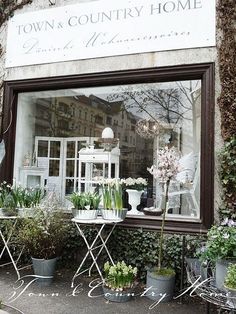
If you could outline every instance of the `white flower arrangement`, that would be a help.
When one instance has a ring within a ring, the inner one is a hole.
[[[105,281],[106,286],[115,291],[122,291],[126,289],[132,288],[136,277],[137,275],[137,267],[132,267],[131,265],[127,265],[124,261],[120,262],[119,262],[114,265],[109,264],[109,262],[104,263]]]
[[[126,188],[133,189],[140,191],[144,189],[145,186],[147,186],[147,180],[143,178],[139,177],[140,178],[132,178],[130,177],[126,179],[121,179],[120,183],[126,187]]]

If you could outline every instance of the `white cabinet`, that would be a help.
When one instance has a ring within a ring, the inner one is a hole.
[[[95,149],[91,146],[87,148],[82,148],[79,152],[78,182],[78,191],[93,192],[95,187],[98,183],[102,183],[103,179],[119,178],[119,168],[120,148],[116,147],[110,151],[106,151],[103,149]]]
[[[41,187],[43,188],[45,184],[46,173],[46,169],[45,168],[33,167],[21,167],[20,170],[20,182],[23,187],[28,187],[26,188],[35,187]]]

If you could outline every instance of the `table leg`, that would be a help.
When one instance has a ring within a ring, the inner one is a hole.
[[[104,279],[97,263],[96,260],[97,257],[95,258],[92,251],[92,250],[96,248],[94,246],[96,242],[99,237],[99,235],[102,231],[105,225],[105,224],[102,225],[98,233],[94,239],[91,245],[90,246],[85,236],[83,231],[77,223],[76,225],[77,227],[81,236],[82,236],[85,242],[88,249],[88,250],[75,274],[72,279],[72,289],[73,287],[75,278],[87,270],[85,270],[82,272],[80,272],[80,271],[90,253],[91,258],[92,256],[93,261],[93,265],[95,265],[102,280],[104,280]],[[91,273],[88,274],[91,275]]]
[[[15,220],[10,232],[6,241],[5,241],[7,245],[8,245],[8,244],[10,240],[16,225],[17,221],[18,220]],[[6,248],[6,246],[5,244],[0,254],[0,259],[1,259]],[[3,233],[2,236],[3,238]]]
[[[2,240],[4,244],[4,247],[7,251],[13,265],[17,274],[19,280],[20,276],[18,269],[14,260],[8,246],[8,242],[5,239],[0,229],[0,235]]]
[[[112,264],[114,265],[114,262],[110,254],[110,253],[107,248],[106,244],[110,237],[116,225],[117,224],[114,224],[111,229],[105,240],[105,242],[103,239],[101,235],[101,231],[99,235],[99,236],[102,243],[102,245],[97,255],[96,256],[96,260],[101,253],[103,249],[105,249],[107,253]],[[90,268],[90,273],[91,271],[91,270],[94,265],[94,263],[93,263]]]

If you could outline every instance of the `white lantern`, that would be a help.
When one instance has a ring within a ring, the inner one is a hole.
[[[109,139],[114,138],[114,134],[113,130],[109,127],[106,127],[102,132],[102,138],[105,139]]]

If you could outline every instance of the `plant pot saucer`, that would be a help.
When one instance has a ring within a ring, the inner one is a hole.
[[[162,215],[162,210],[157,208],[151,207],[146,208],[148,207],[144,208],[143,207],[143,212],[145,215],[160,216]]]

